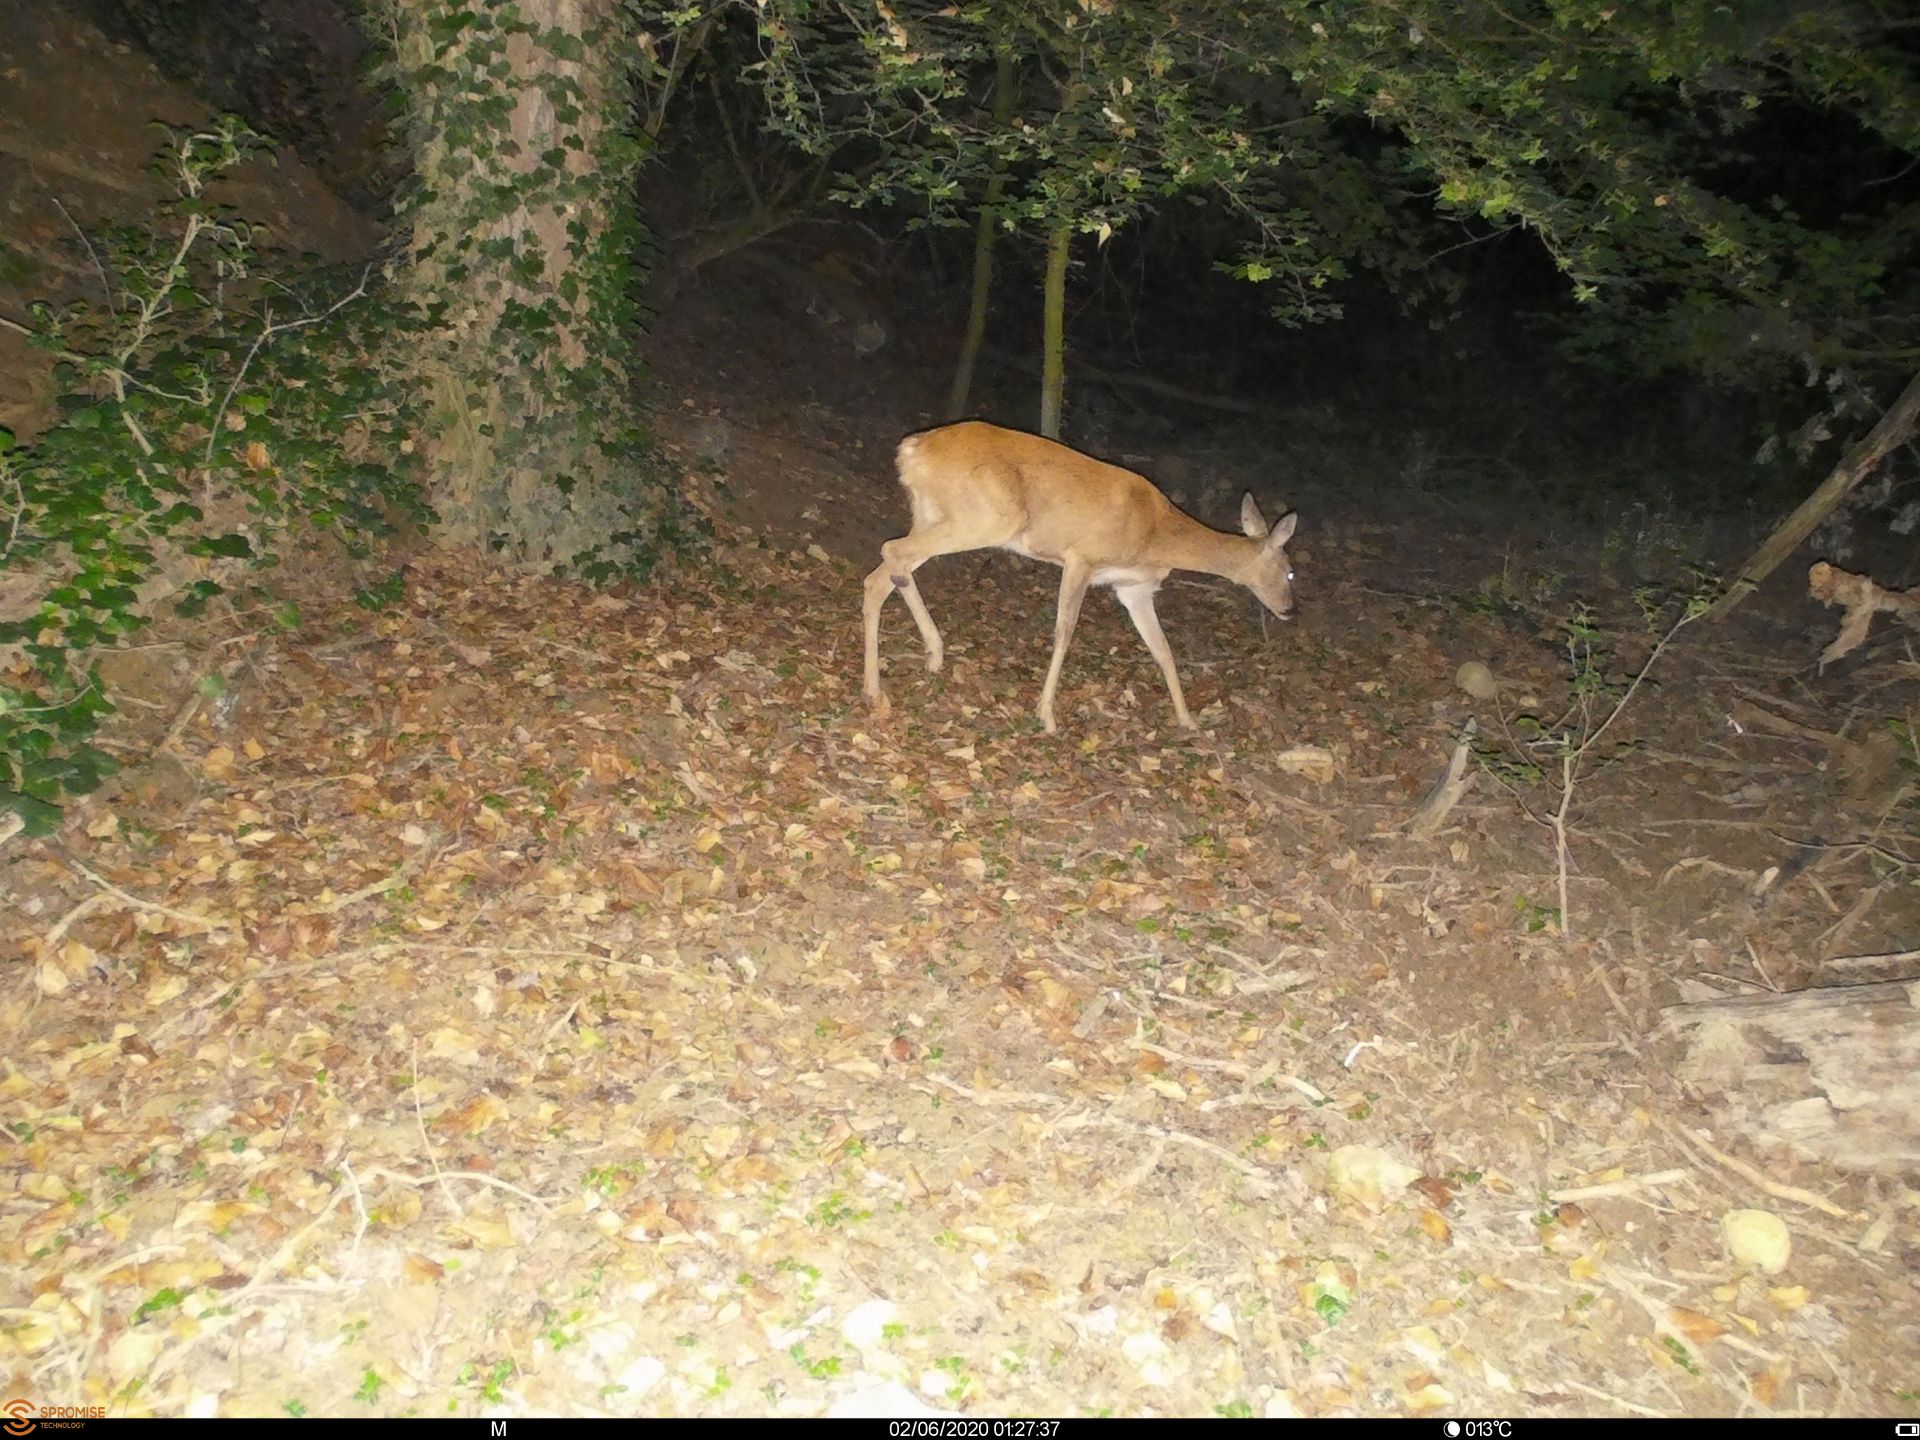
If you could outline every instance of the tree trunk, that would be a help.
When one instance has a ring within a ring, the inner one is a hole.
[[[1039,433],[1056,441],[1060,437],[1064,381],[1064,301],[1072,227],[1063,224],[1051,233],[1048,247],[1043,296],[1043,361]]]
[[[1706,619],[1722,619],[1784,561],[1879,463],[1892,450],[1911,438],[1920,419],[1920,374],[1915,377],[1862,441],[1850,449],[1828,477],[1768,538],[1740,570],[1735,581],[1705,614]]]
[[[994,245],[1000,222],[998,205],[1005,186],[1004,160],[996,156],[993,172],[988,179],[978,217],[974,253],[971,303],[967,325],[948,398],[947,417],[950,421],[961,419],[968,407],[975,364],[984,336],[991,288]],[[1004,128],[1011,118],[1013,102],[1013,63],[1011,53],[1003,50],[996,54],[996,76],[992,111],[996,128]]]
[[[420,339],[403,357],[428,405],[425,459],[445,542],[483,547],[546,570],[609,554],[610,536],[644,547],[649,525],[633,472],[638,447],[626,357],[635,316],[626,278],[636,239],[628,185],[639,157],[626,78],[636,23],[620,0],[521,0],[514,6],[475,6],[468,0],[375,0],[393,42],[418,190],[400,220],[408,239],[408,290],[428,322]]]

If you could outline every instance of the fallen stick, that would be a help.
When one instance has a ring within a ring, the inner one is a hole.
[[[1478,727],[1476,718],[1470,717],[1463,728],[1451,756],[1446,770],[1409,821],[1407,827],[1410,834],[1417,838],[1429,838],[1439,830],[1451,812],[1469,790],[1478,772],[1467,769]]]

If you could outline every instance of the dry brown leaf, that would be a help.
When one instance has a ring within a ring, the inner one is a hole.
[[[772,1183],[782,1178],[783,1173],[779,1165],[769,1156],[762,1154],[749,1154],[727,1162],[718,1170],[726,1185],[733,1186]]]
[[[483,1058],[477,1037],[451,1026],[443,1026],[430,1033],[428,1052],[433,1058],[449,1060],[462,1065],[472,1066],[480,1064]],[[397,986],[401,978],[389,971],[388,982]]]
[[[621,1213],[620,1236],[631,1241],[657,1240],[673,1223],[663,1203],[658,1196],[650,1196]]]
[[[1699,1312],[1682,1307],[1671,1307],[1667,1317],[1668,1324],[1688,1340],[1696,1344],[1702,1344],[1719,1338],[1727,1333],[1726,1327],[1710,1317]]]
[[[1451,1207],[1456,1198],[1456,1191],[1452,1184],[1444,1177],[1424,1175],[1412,1182],[1411,1187],[1422,1195],[1435,1210],[1443,1211]]]
[[[510,1111],[506,1104],[489,1092],[481,1091],[457,1108],[446,1112],[436,1119],[433,1127],[437,1133],[476,1135],[510,1117]]]
[[[150,1063],[159,1060],[159,1054],[144,1040],[138,1034],[124,1036],[119,1043],[122,1053],[138,1057]]]
[[[487,1215],[470,1212],[451,1221],[446,1228],[449,1233],[464,1238],[482,1250],[496,1251],[513,1248],[516,1243],[506,1218],[498,1215]]]

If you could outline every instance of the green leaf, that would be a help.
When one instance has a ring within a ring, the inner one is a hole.
[[[190,543],[187,548],[192,554],[230,558],[250,558],[255,553],[247,536],[235,533],[218,536],[202,537]]]
[[[0,812],[18,814],[24,822],[24,833],[31,837],[40,837],[53,833],[64,813],[60,807],[12,789],[0,789]]]
[[[194,617],[204,612],[208,600],[223,592],[223,587],[210,580],[199,580],[189,586],[175,604],[176,613],[184,617]]]

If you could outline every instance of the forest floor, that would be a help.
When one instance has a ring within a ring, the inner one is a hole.
[[[718,568],[611,595],[425,555],[385,610],[316,602],[294,635],[207,630],[132,654],[171,674],[223,673],[219,698],[131,711],[115,741],[133,765],[55,841],[10,846],[7,1110],[0,1230],[11,1395],[126,1414],[1920,1414],[1920,1201],[1911,1178],[1852,1175],[1726,1134],[1682,1084],[1661,1012],[1690,983],[1735,994],[1873,977],[1834,958],[1911,947],[1913,791],[1869,736],[1910,664],[1887,643],[1820,677],[1821,612],[1783,605],[1677,641],[1631,704],[1573,808],[1569,922],[1562,934],[1545,785],[1479,784],[1432,839],[1403,833],[1469,713],[1493,736],[1566,704],[1570,666],[1554,606],[1473,576],[1513,570],[1463,523],[1443,560],[1434,525],[1301,496],[1300,620],[1265,637],[1240,591],[1176,580],[1161,606],[1201,729],[1185,735],[1120,607],[1090,601],[1067,671],[1056,737],[1033,721],[1055,575],[1009,557],[939,561],[922,573],[951,663],[928,677],[903,609],[886,612],[890,720],[859,704],[859,581],[879,540],[905,527],[887,452],[912,415],[833,413],[830,399],[741,388],[737,344],[688,342],[661,379],[699,401],[667,419],[729,496]],[[1766,1277],[1728,1259],[1721,1217],[1746,1206],[1779,1213],[1793,1237],[1786,1269]],[[1646,657],[1650,633],[1622,594],[1600,614],[1616,680]],[[1467,658],[1500,677],[1490,703],[1454,687]]]

